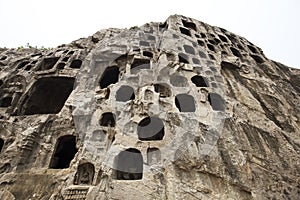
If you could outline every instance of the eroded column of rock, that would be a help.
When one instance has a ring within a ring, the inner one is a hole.
[[[266,58],[260,49],[245,39],[230,32],[183,16],[173,15],[163,23],[151,23],[125,30],[111,29],[101,31],[88,38],[84,38],[51,50],[23,49],[1,49],[0,54],[0,182],[0,199],[9,199],[167,199],[300,199],[300,193],[300,122],[300,85],[299,70],[290,68]]]

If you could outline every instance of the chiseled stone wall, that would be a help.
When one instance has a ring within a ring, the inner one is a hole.
[[[163,23],[151,23],[128,29],[110,29],[99,31],[93,35],[53,49],[20,48],[16,49],[0,49],[0,199],[41,199],[45,200],[64,199],[238,199],[300,199],[299,177],[300,165],[300,88],[299,70],[290,68],[265,57],[262,50],[243,38],[221,28],[211,26],[202,22],[182,16],[175,15],[170,17]]]

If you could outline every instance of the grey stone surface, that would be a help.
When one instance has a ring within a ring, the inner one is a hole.
[[[300,199],[300,193],[300,96],[300,71],[268,59],[260,48],[243,38],[223,29],[184,16],[172,15],[163,23],[148,23],[142,26],[128,29],[110,29],[99,31],[93,35],[56,48],[43,50],[34,48],[12,49],[0,49],[0,199],[62,200],[93,199],[243,199]]]

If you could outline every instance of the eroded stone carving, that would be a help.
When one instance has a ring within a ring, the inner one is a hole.
[[[129,30],[112,29],[102,30],[89,37],[50,50],[28,49],[0,49],[0,199],[49,199],[53,200],[70,199],[243,199],[299,199],[299,143],[300,139],[299,70],[290,68],[266,58],[261,49],[243,38],[223,29],[183,16],[173,15],[163,23],[150,23]]]

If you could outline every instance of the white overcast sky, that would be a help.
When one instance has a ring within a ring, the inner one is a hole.
[[[157,0],[146,1],[140,0],[109,0],[105,1],[97,0],[53,0],[49,1],[39,0],[2,0],[0,7],[0,47],[13,47],[24,46],[28,43],[33,46],[55,47],[61,44],[68,43],[74,40],[91,35],[99,30],[112,27],[119,28],[129,28],[133,26],[139,26],[152,21],[161,22],[165,21],[168,16],[174,14],[179,14],[194,18],[207,23],[224,28],[244,37],[256,45],[262,48],[267,57],[292,67],[300,68],[300,0],[184,0],[180,1],[176,0],[171,1]]]

